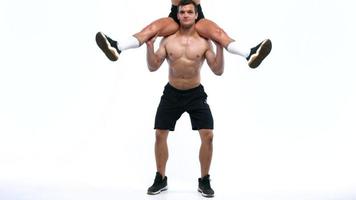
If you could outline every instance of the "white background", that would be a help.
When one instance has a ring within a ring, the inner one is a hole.
[[[170,7],[169,0],[142,1],[118,0],[66,0],[56,1],[34,0],[1,0],[0,13],[0,200],[45,199],[199,199],[196,189],[199,172],[198,152],[200,143],[198,133],[191,130],[188,114],[183,115],[169,138],[170,156],[167,167],[170,190],[162,195],[152,197],[145,194],[147,187],[152,184],[155,168],[153,149],[154,141],[153,121],[160,96],[167,81],[167,62],[158,72],[150,73],[146,68],[145,46],[122,53],[118,62],[110,62],[97,47],[94,39],[97,31],[102,31],[114,38],[130,36],[154,20],[168,15]],[[356,29],[353,21],[356,17],[352,1],[311,0],[267,1],[260,0],[238,1],[220,0],[201,2],[206,17],[215,21],[232,37],[245,46],[254,46],[265,38],[271,38],[274,49],[258,69],[250,69],[243,58],[225,52],[225,74],[220,77],[214,76],[205,64],[202,71],[202,82],[209,96],[208,100],[215,119],[214,155],[211,170],[212,185],[216,192],[216,199],[356,199],[356,125],[356,63],[354,59]]]

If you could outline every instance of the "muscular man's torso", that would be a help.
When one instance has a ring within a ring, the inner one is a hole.
[[[169,66],[169,83],[176,88],[184,90],[189,89],[196,87],[200,85],[200,70],[205,58],[205,54],[209,47],[207,40],[201,37],[196,33],[189,35],[183,35],[178,32],[166,38],[166,47],[167,59]]]

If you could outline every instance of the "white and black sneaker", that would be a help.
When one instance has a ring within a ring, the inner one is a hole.
[[[107,36],[103,33],[102,32],[98,32],[96,35],[96,42],[99,47],[104,53],[111,61],[117,61],[121,52],[118,48],[117,43],[117,41],[113,40]]]
[[[203,177],[198,179],[199,184],[198,188],[198,192],[200,192],[201,193],[203,197],[214,197],[214,190],[211,188],[210,183],[210,175],[207,175]]]
[[[161,174],[158,172],[156,172],[156,174],[153,185],[152,186],[148,188],[147,194],[152,195],[154,195],[159,194],[159,193],[168,189],[167,182],[167,176],[166,176],[163,178]]]
[[[272,48],[272,44],[270,39],[267,39],[263,41],[255,47],[251,48],[250,55],[246,58],[248,62],[249,67],[253,68],[257,68],[261,63],[269,54]]]

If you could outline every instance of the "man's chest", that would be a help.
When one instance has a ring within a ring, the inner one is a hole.
[[[205,53],[207,49],[207,46],[204,40],[200,40],[192,38],[175,38],[168,42],[167,43],[166,47],[167,55],[169,59],[174,60],[182,58],[185,58],[191,60],[199,60],[203,58]]]

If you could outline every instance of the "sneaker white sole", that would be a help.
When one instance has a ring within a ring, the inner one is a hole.
[[[206,194],[199,188],[198,187],[198,192],[202,194],[203,197],[208,197],[209,198],[214,197],[214,194]]]
[[[155,195],[167,190],[168,190],[168,186],[165,187],[155,192],[147,192],[147,194],[151,195]]]
[[[111,47],[110,43],[109,42],[105,36],[102,32],[98,32],[96,35],[96,42],[99,47],[104,53],[111,61],[117,61],[119,57],[119,54],[115,48]]]
[[[272,45],[271,40],[267,39],[263,41],[261,45],[258,49],[254,55],[252,55],[248,62],[248,65],[252,68],[257,68],[264,59],[264,58],[268,56],[272,48]]]

